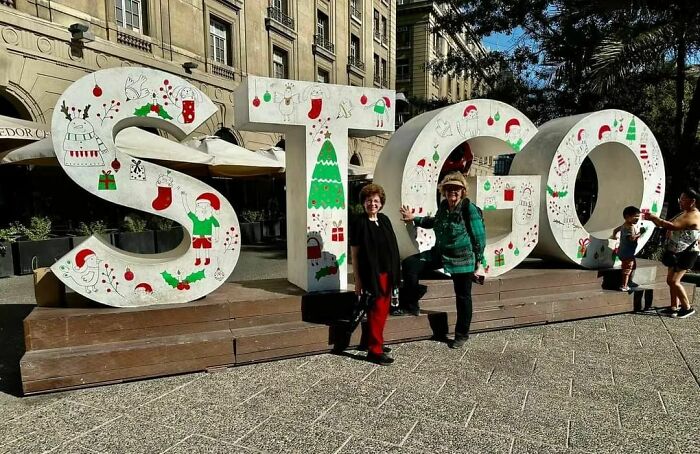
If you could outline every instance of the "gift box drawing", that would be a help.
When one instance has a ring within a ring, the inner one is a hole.
[[[111,174],[111,171],[105,171],[103,170],[101,175],[99,175],[98,190],[116,190],[117,188],[115,178],[115,176]]]
[[[494,252],[494,266],[499,267],[504,266],[505,264],[504,250],[505,249],[501,248],[500,249],[496,249]]]
[[[578,240],[577,258],[582,258],[586,256],[588,245],[591,243],[590,239],[586,238],[582,238]]]
[[[511,201],[511,203],[514,199],[514,187],[513,187],[508,184],[507,183],[503,193],[503,200],[506,201]]]
[[[337,224],[334,220],[333,222],[332,233],[332,238],[331,236],[332,241],[344,241],[344,227],[342,227],[342,221],[338,221]]]

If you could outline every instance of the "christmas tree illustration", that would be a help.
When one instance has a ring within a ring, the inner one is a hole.
[[[345,208],[345,198],[335,149],[330,139],[331,133],[326,131],[325,140],[318,155],[312,176],[308,199],[308,208]]]
[[[635,121],[636,120],[632,119],[629,125],[627,130],[626,139],[629,141],[634,141],[636,138],[636,128]]]

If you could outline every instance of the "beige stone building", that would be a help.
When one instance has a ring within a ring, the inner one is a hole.
[[[475,55],[486,51],[480,42],[471,39],[467,30],[460,34],[450,35],[442,33],[435,33],[431,30],[440,20],[449,6],[440,5],[439,2],[422,0],[397,0],[396,69],[396,91],[404,93],[410,99],[432,100],[443,99],[450,103],[456,103],[473,97],[475,91],[471,77],[467,73],[439,76],[432,74],[428,69],[428,63],[445,55],[456,52]],[[489,175],[494,173],[494,159],[490,157],[482,157],[476,156],[468,173],[472,175]],[[410,106],[404,105],[404,110],[396,112],[400,123],[408,120],[413,113]]]
[[[247,74],[372,87],[395,87],[395,0],[246,0],[60,0],[0,0],[0,114],[45,123],[50,121],[55,101],[67,86],[87,73],[104,68],[124,66],[148,66],[183,76],[200,88],[220,107],[218,113],[209,120],[201,133],[220,135],[250,149],[276,145],[283,137],[278,134],[247,133],[233,129],[233,91]],[[351,140],[350,147],[354,162],[372,168],[386,137]]]

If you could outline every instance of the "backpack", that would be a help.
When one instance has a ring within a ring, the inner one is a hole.
[[[481,251],[481,245],[477,240],[471,228],[471,216],[469,207],[471,203],[469,199],[465,198],[462,203],[461,212],[462,218],[469,235],[472,246],[472,250],[476,259]],[[478,206],[474,205],[482,221],[483,223],[483,212]]]

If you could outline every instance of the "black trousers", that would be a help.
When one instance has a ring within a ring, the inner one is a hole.
[[[407,257],[402,263],[403,286],[401,290],[401,306],[404,311],[415,312],[419,310],[419,300],[425,293],[425,287],[419,285],[419,274],[424,271],[443,268],[442,260],[434,254],[427,254],[426,252]],[[451,276],[453,283],[456,299],[457,320],[455,328],[455,336],[460,337],[468,336],[473,311],[472,296],[472,281],[473,273],[456,273]]]

